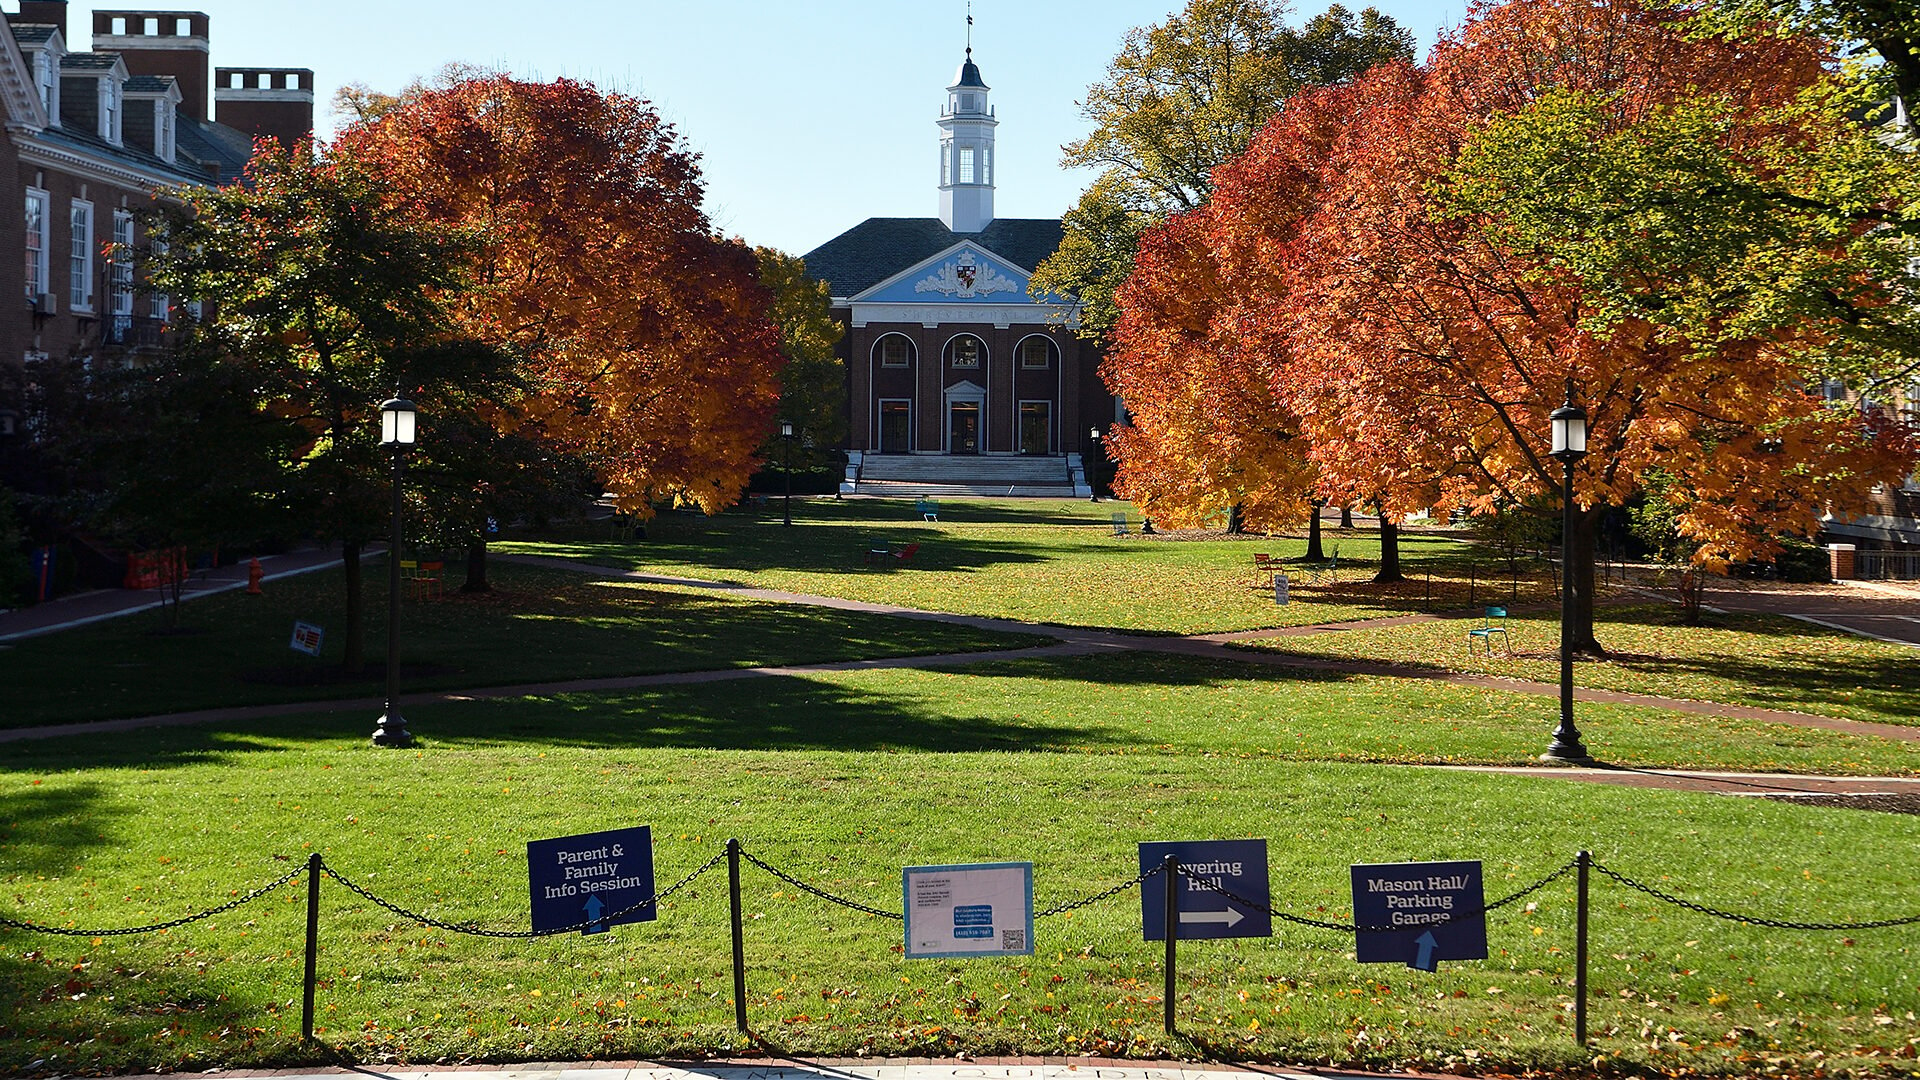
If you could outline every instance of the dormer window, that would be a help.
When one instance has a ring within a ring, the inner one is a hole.
[[[51,125],[58,126],[59,112],[59,87],[58,62],[49,49],[35,52],[33,59],[34,73],[39,95]]]
[[[176,158],[175,139],[175,111],[172,103],[165,99],[160,99],[153,102],[155,113],[154,121],[156,134],[155,143],[155,155],[172,164]]]
[[[109,143],[119,145],[122,139],[121,116],[121,87],[119,81],[110,76],[99,79],[99,113],[100,123],[98,134]]]

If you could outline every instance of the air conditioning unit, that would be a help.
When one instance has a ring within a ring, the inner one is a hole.
[[[30,304],[35,314],[48,315],[55,314],[57,310],[55,299],[52,294],[42,293],[30,298]]]

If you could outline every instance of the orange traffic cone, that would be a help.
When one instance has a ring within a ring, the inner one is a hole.
[[[248,586],[246,592],[250,595],[262,595],[261,584],[263,577],[263,568],[258,558],[254,557],[250,560],[248,572]]]

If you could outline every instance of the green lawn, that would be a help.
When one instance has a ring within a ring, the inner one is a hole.
[[[1262,835],[1269,840],[1276,908],[1312,919],[1349,919],[1348,863],[1460,858],[1485,859],[1490,900],[1537,881],[1586,846],[1606,865],[1685,897],[1746,913],[1801,920],[1864,920],[1913,914],[1911,817],[1434,770],[1413,771],[1197,750],[1144,709],[1109,711],[1115,734],[1132,722],[1131,753],[1097,753],[1043,729],[1016,748],[995,749],[991,709],[977,732],[927,710],[928,693],[898,703],[926,732],[821,722],[789,707],[809,687],[759,688],[756,702],[643,694],[422,707],[415,715],[432,743],[412,753],[369,749],[360,715],[27,744],[0,764],[0,913],[50,924],[108,928],[168,918],[224,901],[319,852],[337,871],[404,907],[502,930],[526,925],[526,840],[650,823],[662,882],[706,862],[730,834],[782,870],[857,902],[898,911],[901,865],[1030,858],[1043,910],[1129,879],[1138,841]],[[1490,960],[1446,965],[1437,974],[1354,964],[1347,935],[1285,926],[1274,939],[1183,945],[1178,1009],[1184,1040],[1160,1034],[1160,944],[1141,942],[1136,892],[1040,922],[1031,959],[905,962],[896,923],[827,904],[749,867],[745,881],[751,1020],[773,1045],[801,1054],[1162,1053],[1380,1064],[1569,1067],[1600,1053],[1630,1068],[1745,1074],[1773,1058],[1799,1069],[1898,1071],[1900,1048],[1915,1044],[1920,947],[1910,930],[1795,934],[1709,919],[1598,879],[1595,886],[1592,1052],[1577,1052],[1568,1036],[1574,892],[1565,878],[1492,917]],[[322,918],[321,1037],[356,1060],[379,1063],[679,1056],[733,1048],[724,867],[669,900],[659,922],[597,937],[495,942],[418,926],[327,883]],[[0,1070],[68,1073],[296,1062],[303,889],[293,885],[232,913],[155,936],[65,939],[0,930]],[[774,716],[768,749],[702,749],[750,743]],[[703,729],[680,713],[710,711]],[[1092,723],[1076,711],[1055,726]]]
[[[580,574],[499,563],[492,570],[495,593],[406,602],[402,610],[402,691],[475,688],[544,681],[1021,647],[1047,640],[1023,635],[989,633],[923,621],[757,602],[719,595],[596,581]],[[384,688],[386,590],[384,573],[367,575],[368,666],[357,679],[342,675],[342,575],[331,570],[271,582],[264,597],[229,592],[184,604],[182,633],[166,633],[158,613],[142,614],[0,646],[0,683],[9,689],[0,727],[22,727],[229,706],[382,695]],[[291,651],[289,642],[295,619],[319,624],[326,630],[324,653],[317,660]]]
[[[1409,580],[1396,586],[1365,585],[1376,569],[1378,545],[1373,533],[1329,530],[1323,545],[1344,567],[1319,585],[1296,584],[1289,606],[1276,606],[1266,579],[1253,571],[1254,552],[1298,561],[1305,540],[1212,534],[1208,539],[1138,536],[1139,517],[1126,504],[1040,501],[945,501],[937,524],[920,520],[910,501],[815,499],[795,508],[795,527],[783,528],[777,507],[708,517],[672,512],[654,519],[644,540],[608,540],[605,532],[584,529],[498,545],[500,550],[581,558],[596,564],[925,609],[1065,625],[1177,634],[1246,630],[1464,606],[1472,595],[1484,604],[1490,594],[1546,597],[1551,589],[1540,573],[1510,583],[1499,559],[1444,536],[1412,535],[1403,538],[1403,559]],[[875,541],[921,545],[911,561],[888,570],[870,569],[862,558]],[[1111,534],[1110,513],[1128,512],[1134,533],[1121,538]]]
[[[1920,655],[1913,648],[1869,639],[1780,617],[1736,614],[1703,615],[1701,627],[1682,626],[1676,608],[1663,605],[1602,606],[1596,613],[1596,636],[1615,654],[1607,661],[1580,661],[1574,671],[1579,686],[1799,711],[1880,723],[1920,725]],[[1492,657],[1470,651],[1465,632],[1480,620],[1450,620],[1258,641],[1247,647],[1333,657],[1390,661],[1430,668],[1477,672],[1552,682],[1558,680],[1558,612],[1518,612],[1507,620],[1514,655],[1497,649]]]

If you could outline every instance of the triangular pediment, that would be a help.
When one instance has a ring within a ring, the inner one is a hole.
[[[970,240],[964,240],[885,279],[849,299],[855,303],[1019,304],[1032,302],[1026,293],[1031,272]]]

